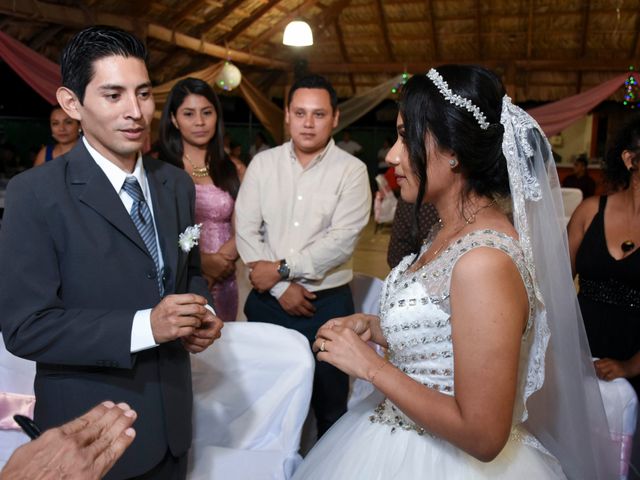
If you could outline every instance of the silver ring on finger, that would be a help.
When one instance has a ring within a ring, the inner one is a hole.
[[[320,346],[320,350],[321,352],[325,352],[326,351],[325,349],[325,345],[326,341],[324,340],[323,340]]]

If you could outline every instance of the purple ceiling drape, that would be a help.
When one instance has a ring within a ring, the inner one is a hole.
[[[58,65],[6,34],[0,31],[0,57],[29,85],[41,96],[48,102],[53,105],[57,103],[56,96],[56,90],[61,84],[61,78],[60,69]]]

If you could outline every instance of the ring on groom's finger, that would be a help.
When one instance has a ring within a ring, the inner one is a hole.
[[[325,352],[326,351],[325,349],[325,345],[326,341],[323,340],[320,346],[320,350],[321,352]]]

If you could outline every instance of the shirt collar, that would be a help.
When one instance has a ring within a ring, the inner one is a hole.
[[[320,153],[307,165],[305,169],[308,169],[323,160],[329,151],[335,144],[335,143],[332,137],[330,137],[329,141],[321,153]],[[288,147],[289,155],[292,161],[298,163],[298,159],[297,159],[293,145],[293,141],[291,139],[288,143]]]
[[[144,196],[148,199],[146,176],[142,161],[142,157],[139,152],[135,167],[132,173],[123,170],[110,161],[91,146],[84,135],[82,139],[89,153],[94,160],[107,177],[118,195],[119,194],[127,177],[133,175],[138,181],[141,187]]]

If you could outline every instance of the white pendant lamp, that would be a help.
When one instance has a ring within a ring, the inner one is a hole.
[[[286,26],[283,37],[283,43],[284,45],[300,47],[313,45],[313,35],[310,27],[305,21],[296,20],[291,22]]]

